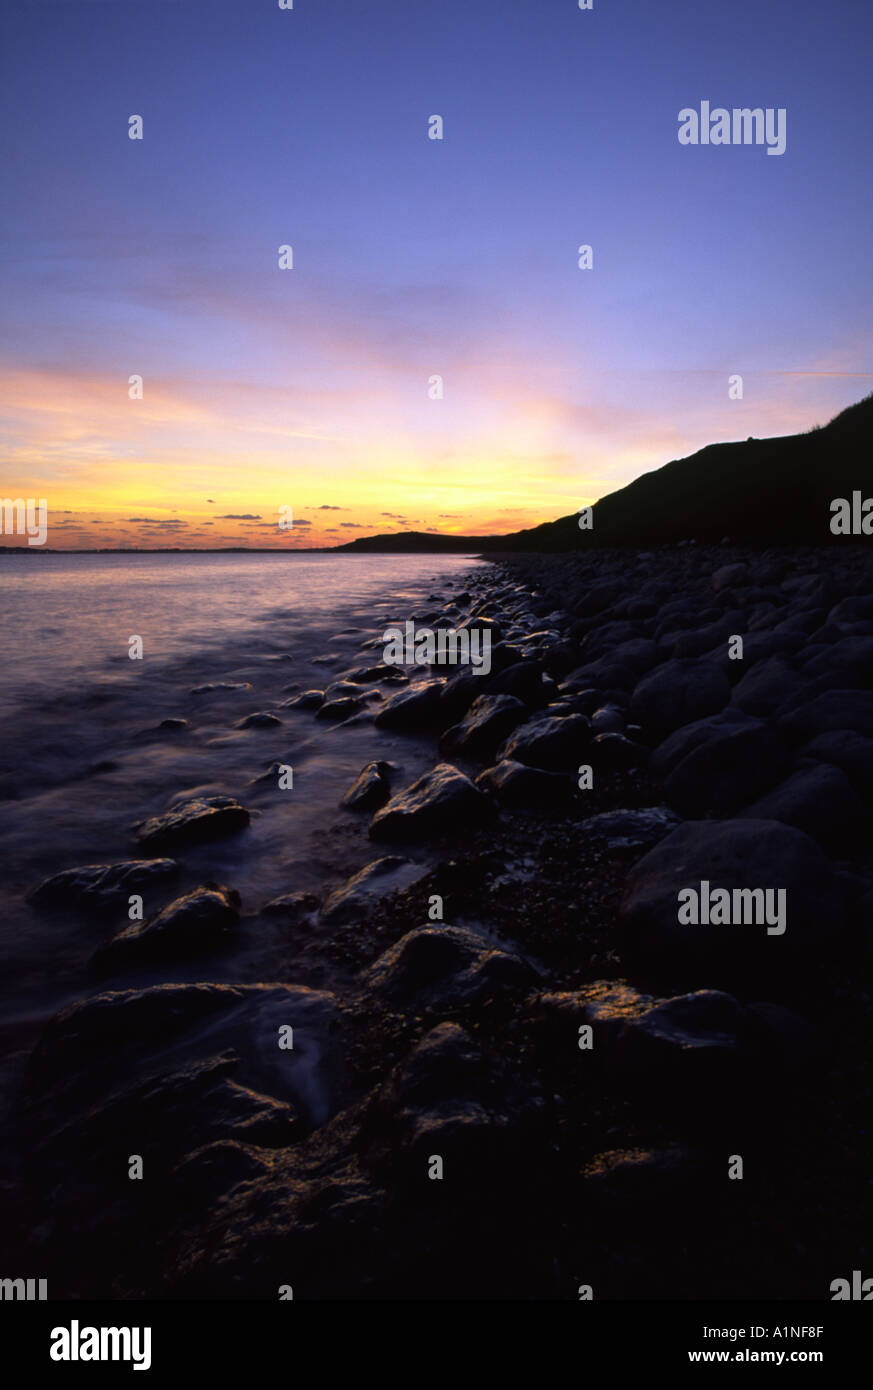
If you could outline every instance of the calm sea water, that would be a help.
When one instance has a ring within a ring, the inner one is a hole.
[[[47,875],[72,866],[138,857],[133,824],[192,794],[236,795],[253,813],[250,827],[237,836],[184,853],[179,892],[210,879],[225,882],[242,894],[244,914],[255,914],[272,896],[300,890],[324,894],[379,854],[366,838],[367,818],[338,810],[342,795],[366,763],[376,757],[394,760],[398,785],[406,785],[434,760],[428,742],[375,730],[371,722],[339,727],[280,705],[300,689],[323,688],[346,670],[379,662],[384,626],[433,612],[449,587],[482,563],[467,557],[168,555],[61,556],[5,555],[0,558],[0,946],[7,989],[0,1004],[0,1023],[35,1025],[62,1002],[98,987],[86,964],[98,944],[127,921],[97,924],[73,912],[47,915],[27,906],[26,892]],[[288,978],[288,941],[251,932],[228,969],[239,979]],[[278,792],[275,777],[259,781],[276,760],[294,766],[294,791]],[[247,713],[274,710],[282,723],[268,730],[237,727]],[[218,680],[244,688],[197,695],[194,688]],[[188,721],[182,733],[162,733],[157,725],[168,716]],[[142,638],[144,660],[128,659],[128,638]]]
[[[128,659],[128,637],[143,636],[148,664],[215,654],[265,656],[298,648],[305,658],[307,643],[355,624],[377,627],[384,614],[420,601],[440,579],[471,569],[477,563],[465,557],[316,555],[0,555],[0,656],[0,698],[8,704],[72,680],[137,679],[141,669]]]

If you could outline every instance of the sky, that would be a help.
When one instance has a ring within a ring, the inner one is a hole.
[[[51,547],[327,545],[390,530],[496,535],[574,512],[649,470],[713,441],[788,433],[818,425],[873,389],[873,200],[871,172],[873,6],[866,0],[598,0],[585,12],[572,0],[294,0],[290,11],[272,0],[6,0],[0,20],[0,287],[4,308],[0,352],[0,497],[46,498]],[[679,111],[715,106],[786,109],[786,148],[679,144]],[[292,247],[293,268],[279,269],[279,247]],[[142,117],[142,140],[129,139],[130,116]],[[432,116],[442,117],[443,139],[429,139]],[[578,266],[581,245],[592,247],[592,268]],[[294,526],[279,530],[280,508],[290,508]]]

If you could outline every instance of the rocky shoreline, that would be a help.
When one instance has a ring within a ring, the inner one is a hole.
[[[151,910],[95,950],[94,991],[53,1018],[27,1061],[7,1135],[1,1214],[19,1264],[49,1276],[55,1297],[277,1298],[290,1285],[295,1298],[577,1299],[589,1287],[594,1298],[827,1298],[830,1280],[871,1263],[870,975],[873,916],[873,566],[863,546],[754,550],[728,544],[506,558],[456,581],[413,618],[421,627],[476,627],[491,638],[490,672],[385,667],[377,637],[324,687],[288,699],[288,718],[372,727],[372,755],[336,815],[367,818],[373,856],[348,882],[318,894],[290,891],[248,913],[233,884],[210,880],[179,897],[172,884],[188,847],[245,833],[250,813],[241,796],[194,797],[137,826],[141,859],[69,869],[33,888],[34,911],[73,906],[92,922],[139,893]],[[785,890],[785,923],[679,921],[677,894],[705,883],[730,891]],[[234,975],[235,951],[262,936],[284,949],[287,965],[267,982]],[[397,773],[395,751],[411,738],[430,741],[434,766],[407,787]]]

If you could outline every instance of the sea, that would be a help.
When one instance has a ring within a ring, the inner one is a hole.
[[[116,920],[97,922],[76,911],[37,912],[26,896],[46,876],[71,867],[141,857],[133,825],[192,795],[235,795],[253,814],[246,831],[183,853],[178,893],[205,881],[224,883],[240,892],[244,922],[275,896],[294,892],[327,893],[382,852],[367,840],[367,817],[340,810],[340,799],[366,763],[377,757],[395,762],[396,785],[406,785],[435,761],[428,741],[375,729],[367,718],[338,726],[280,705],[306,689],[322,689],[348,669],[380,663],[384,627],[411,617],[424,621],[484,563],[471,556],[280,554],[2,554],[0,558],[0,950],[5,985],[0,1002],[0,1026],[19,1044],[35,1037],[48,1016],[69,1001],[108,985],[94,980],[88,964],[98,944],[128,923],[122,903]],[[287,968],[289,942],[263,928],[243,934],[243,949],[209,978],[268,979]],[[282,723],[270,728],[239,728],[247,714],[274,712]],[[293,768],[293,787],[282,791],[268,769],[277,762]],[[188,721],[177,731],[159,729],[164,719]],[[200,687],[219,684],[232,688],[193,693]]]

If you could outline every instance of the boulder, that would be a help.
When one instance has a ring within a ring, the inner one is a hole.
[[[645,766],[649,759],[650,750],[618,732],[599,733],[592,739],[587,756],[593,768],[599,772],[610,772],[625,771]]]
[[[660,745],[653,756],[651,766],[653,774],[664,779],[665,800],[682,815],[690,817],[710,812],[720,815],[731,814],[752,801],[775,783],[787,768],[787,752],[778,734],[769,725],[730,707],[721,714],[704,719],[678,730]]]
[[[226,947],[239,930],[239,894],[219,884],[207,883],[171,903],[152,919],[133,922],[100,948],[91,960],[94,968],[101,973],[159,962],[191,959]]]
[[[408,932],[374,961],[362,976],[365,989],[398,1005],[419,1008],[479,1004],[505,992],[525,992],[536,979],[535,972],[520,955],[498,948],[482,935],[468,928],[442,925],[421,927]]]
[[[350,696],[338,696],[331,699],[326,698],[317,711],[316,718],[322,720],[330,720],[336,722],[341,722],[359,713],[364,706],[364,702],[358,698]]]
[[[637,1083],[653,1107],[696,1105],[718,1111],[724,1103],[726,1086],[741,1091],[741,1099],[768,1089],[781,1071],[801,1071],[823,1051],[821,1037],[805,1020],[776,1004],[743,1004],[726,992],[704,989],[664,999],[643,994],[624,982],[598,981],[571,992],[539,995],[534,1003],[534,1015],[550,1033],[556,1045],[577,1046],[580,1026],[591,1026],[592,1058],[614,1080]]]
[[[247,691],[252,688],[250,682],[208,682],[191,689],[189,693],[194,696],[199,696],[216,693]]]
[[[596,709],[590,713],[592,731],[595,735],[614,732],[625,733],[626,723],[624,715],[619,707],[615,705],[606,705]],[[582,708],[581,712],[589,713],[589,711]]]
[[[685,631],[670,639],[665,637],[662,644],[674,658],[699,657],[723,647],[726,654],[729,638],[737,634],[742,635],[745,631],[745,616],[739,609],[727,613],[706,624]]]
[[[778,821],[804,831],[826,847],[837,847],[866,828],[867,816],[846,775],[839,768],[828,763],[816,763],[799,769],[783,782],[741,812],[744,817]]]
[[[641,725],[647,737],[653,742],[658,742],[677,729],[718,712],[726,706],[731,696],[731,687],[726,675],[714,661],[707,659],[678,659],[662,663],[642,679],[634,688],[630,705],[630,713],[633,720]]]
[[[251,713],[243,718],[237,723],[236,727],[240,729],[257,728],[262,729],[275,727],[281,724],[281,720],[276,716],[268,712],[261,711]]]
[[[527,715],[526,706],[512,695],[499,694],[495,695],[480,695],[473,703],[462,721],[444,732],[440,740],[440,752],[444,757],[460,756],[483,759],[489,757],[511,732]]]
[[[683,974],[707,971],[711,984],[752,976],[756,970],[770,971],[784,983],[786,961],[818,967],[824,951],[833,952],[845,922],[845,897],[831,865],[816,842],[798,830],[774,821],[740,819],[682,824],[631,868],[619,912],[618,933],[624,959]],[[770,904],[778,917],[777,890],[784,890],[785,930],[765,921],[686,922],[688,898],[678,896],[691,888],[702,898],[720,888],[731,893],[733,918],[752,917],[752,909],[766,907],[768,902],[734,895],[734,890],[771,889]]]
[[[489,804],[486,798],[466,776],[451,764],[440,763],[405,790],[395,794],[372,818],[369,829],[370,838],[396,841],[414,840],[464,829],[487,811]]]
[[[534,768],[510,759],[506,759],[480,773],[476,780],[476,786],[481,790],[495,796],[499,801],[514,809],[546,810],[562,808],[571,799],[575,783],[570,775]]]
[[[779,654],[754,663],[733,689],[732,703],[744,712],[759,717],[771,716],[791,697],[802,690],[803,682],[801,677],[790,662]]]
[[[205,843],[239,831],[249,825],[250,813],[235,798],[223,795],[198,797],[180,802],[164,813],[148,819],[134,827],[137,837],[144,846],[153,849],[168,849]]]
[[[174,859],[161,859],[124,861],[119,863],[87,865],[64,870],[45,879],[27,898],[33,906],[44,908],[83,908],[91,911],[118,913],[127,906],[129,895],[136,893],[146,896],[154,889],[159,891],[179,873],[179,865]]]
[[[503,694],[511,696],[521,701],[530,708],[535,709],[545,704],[548,697],[547,688],[543,681],[542,669],[538,662],[531,661],[518,661],[489,679],[488,688],[489,693],[494,695]]]
[[[320,916],[321,921],[331,924],[345,924],[363,917],[375,901],[391,893],[408,887],[427,872],[426,868],[401,857],[387,856],[371,863],[364,867],[344,884],[332,892],[323,905]]]
[[[367,811],[378,809],[390,798],[390,774],[394,765],[386,761],[377,760],[365,765],[355,782],[342,798],[342,805],[348,809]]]
[[[156,985],[145,989],[102,992],[66,1007],[47,1024],[28,1063],[24,1086],[25,1099],[38,1127],[40,1146],[56,1146],[60,1168],[70,1167],[70,1141],[93,1146],[95,1162],[114,1162],[122,1134],[132,1133],[141,1137],[131,1151],[141,1152],[142,1134],[148,1134],[150,1152],[183,1154],[221,1129],[226,1137],[240,1138],[256,1116],[279,1118],[280,1137],[267,1140],[252,1126],[247,1129],[252,1142],[288,1143],[288,1117],[296,1115],[305,1128],[323,1124],[345,1101],[346,1085],[340,1033],[341,1016],[332,994],[281,984],[235,985],[201,983]],[[256,1093],[249,1098],[227,1094],[217,1115],[212,1087],[201,1088],[199,1077],[219,1080],[221,1075],[233,1076],[234,1085]],[[292,1028],[293,1049],[279,1048],[280,1028]]]
[[[377,727],[405,731],[415,731],[439,727],[445,712],[441,708],[442,681],[437,679],[414,682],[400,690],[385,701],[374,720]]]
[[[545,1104],[541,1092],[522,1080],[501,1057],[486,1053],[458,1023],[443,1022],[426,1034],[378,1093],[364,1134],[368,1161],[392,1188],[405,1178],[417,1190],[434,1154],[438,1154],[448,1172],[461,1184],[473,1178],[499,1188],[525,1171],[533,1158],[536,1142],[543,1143]]]
[[[860,797],[868,802],[873,799],[873,738],[868,738],[848,730],[835,730],[818,736],[800,749],[800,756],[805,759],[813,759],[836,766],[844,772]]]
[[[716,592],[741,586],[748,582],[749,574],[747,565],[743,561],[719,567],[713,574],[711,582],[713,588]]]
[[[308,710],[317,710],[324,701],[324,690],[310,689],[282,703],[281,707],[286,708]]]
[[[500,761],[507,759],[545,770],[567,773],[573,772],[590,744],[591,734],[590,721],[582,714],[571,714],[565,718],[547,717],[528,722],[516,729],[500,750],[498,756]]]
[[[820,734],[841,730],[849,730],[864,736],[873,736],[873,691],[850,690],[830,690],[782,715],[779,720],[779,726],[790,740],[800,742],[810,740]]]

